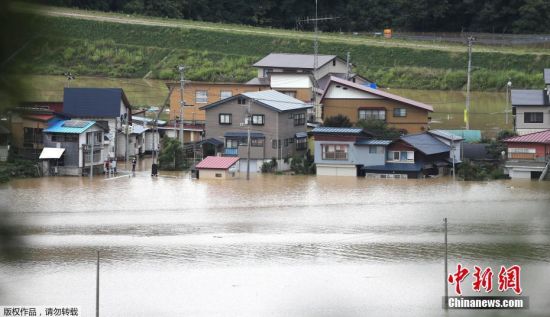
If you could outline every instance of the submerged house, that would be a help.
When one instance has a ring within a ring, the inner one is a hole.
[[[198,170],[197,178],[202,179],[228,179],[237,177],[239,157],[228,157],[212,156],[208,156],[196,165],[196,169]]]
[[[514,128],[517,134],[521,135],[544,131],[545,130],[550,129],[550,69],[544,69],[543,75],[546,88],[542,89],[519,90],[515,89],[511,89],[511,97],[512,111],[514,118]]]
[[[416,134],[402,136],[390,144],[387,148],[387,152],[385,164],[377,166],[367,166],[363,167],[363,171],[366,177],[383,178],[420,178],[428,176],[444,175],[448,173],[452,163],[451,146],[443,142],[433,135],[429,133],[420,133]]]
[[[98,125],[103,126],[105,130],[105,137],[109,142],[107,152],[112,157],[119,153],[117,146],[121,143],[125,142],[125,136],[122,134],[125,122],[132,123],[131,106],[124,92],[121,88],[64,88],[64,113],[68,116],[73,119],[94,121]]]
[[[108,155],[108,149],[109,143],[104,141],[105,127],[94,121],[72,120],[61,120],[44,130],[44,146],[40,158],[43,163],[43,169],[46,175],[63,175],[78,176],[88,174],[91,165],[95,174],[99,174],[103,173],[103,164]]]
[[[223,156],[232,156],[239,157],[241,162],[241,169],[246,168],[248,156],[248,127],[250,127],[251,134],[250,151],[250,171],[255,172],[260,171],[262,164],[275,158],[278,162],[278,168],[283,170],[287,167],[284,160],[296,154],[305,154],[307,150],[306,113],[311,106],[285,94],[272,90],[244,93],[224,99],[201,108],[206,111],[206,139],[216,139],[224,144]],[[249,108],[251,113],[247,113]]]
[[[377,178],[419,178],[432,175],[443,175],[448,173],[453,163],[453,155],[455,159],[455,164],[459,164],[460,148],[458,144],[462,141],[455,138],[452,142],[457,144],[446,143],[441,137],[430,133],[422,133],[403,136],[396,140],[384,140],[375,138],[360,128],[342,128],[320,127],[310,131],[314,138],[315,150],[315,162],[317,169],[317,175],[332,176],[363,176]]]
[[[550,130],[544,130],[544,131],[517,136],[503,140],[507,145],[507,160],[505,164],[505,170],[512,179],[543,179],[548,177],[547,174],[550,162]]]

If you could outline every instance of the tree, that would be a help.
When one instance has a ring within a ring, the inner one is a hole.
[[[163,170],[184,170],[187,166],[186,162],[184,158],[184,151],[180,142],[176,139],[170,138],[166,136],[162,139],[162,145],[161,150],[159,154],[159,168]]]
[[[363,128],[363,129],[377,137],[389,139],[396,139],[400,137],[404,132],[400,130],[390,127],[388,127],[386,122],[382,120],[374,119],[370,119],[368,120],[361,120],[357,123],[357,127]]]
[[[323,126],[328,127],[352,127],[352,124],[349,118],[346,116],[340,114],[338,115],[326,118],[323,123]]]

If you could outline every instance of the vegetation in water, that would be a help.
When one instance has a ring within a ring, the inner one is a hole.
[[[178,139],[165,136],[161,142],[161,148],[158,159],[159,163],[159,170],[180,171],[186,169],[189,167],[186,159],[185,158],[183,147]]]

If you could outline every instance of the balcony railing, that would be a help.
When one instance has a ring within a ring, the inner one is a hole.
[[[238,156],[238,148],[226,148],[224,151],[224,155],[231,156]]]

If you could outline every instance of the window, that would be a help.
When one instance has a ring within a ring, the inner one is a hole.
[[[195,102],[198,103],[208,103],[208,92],[204,90],[197,90],[196,93]]]
[[[274,140],[276,139],[272,140],[272,148],[274,149],[281,148],[282,143],[281,140]]]
[[[100,132],[88,132],[86,135],[86,144],[92,144],[92,133],[93,135],[93,141],[94,145],[98,145],[102,143],[102,133]],[[65,138],[65,142],[69,142],[67,140],[68,135],[66,135]]]
[[[306,121],[305,120],[305,113],[301,113],[297,114],[294,114],[294,125],[296,126],[305,125]]]
[[[239,142],[239,140],[237,139],[226,139],[226,148],[238,148]]]
[[[524,123],[543,123],[543,112],[525,112],[524,115]]]
[[[291,97],[296,98],[297,93],[295,92],[297,91],[280,91],[284,94]]]
[[[264,147],[265,141],[265,139],[261,138],[252,138],[251,141],[251,146],[254,147]]]
[[[215,177],[217,178],[221,178],[222,176],[222,174],[220,173],[215,173]]]
[[[252,125],[264,125],[265,120],[264,119],[264,115],[252,115]]]
[[[220,100],[222,100],[228,98],[232,96],[232,91],[221,91],[220,94]]]
[[[241,146],[246,146],[248,145],[247,141],[248,143],[248,138],[246,137],[239,139],[238,145]]]
[[[305,150],[307,147],[307,138],[297,138],[296,141],[296,150]]]
[[[323,144],[322,147],[322,159],[325,160],[347,160],[348,158],[348,147],[350,147],[346,144]]]
[[[33,144],[43,144],[42,129],[38,128],[31,128],[25,127],[24,130],[24,147],[33,147]]]
[[[405,108],[394,108],[394,112],[393,113],[394,117],[406,117],[407,113],[407,109]]]
[[[246,98],[242,97],[239,97],[238,100],[238,104],[243,105],[247,104],[246,103]]]
[[[288,143],[289,145],[288,140],[289,139],[284,139],[284,146],[287,147],[288,147]]]
[[[79,135],[77,134],[52,134],[51,137],[52,142],[78,142],[79,140]],[[101,142],[99,141],[95,144],[99,144]]]
[[[391,161],[410,162],[414,162],[414,151],[389,151],[388,154],[388,160]]]
[[[369,146],[369,153],[372,154],[376,154],[377,152],[377,146]]]
[[[219,124],[224,125],[231,125],[232,123],[232,114],[219,114]]]
[[[288,140],[289,144],[295,143],[294,142],[294,138],[290,138],[288,139],[289,141]]]
[[[386,120],[386,111],[382,109],[360,109],[359,112],[359,120],[369,120],[373,119],[380,120]]]

